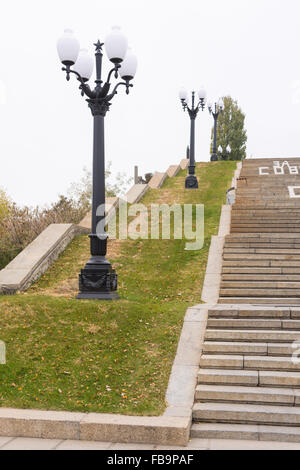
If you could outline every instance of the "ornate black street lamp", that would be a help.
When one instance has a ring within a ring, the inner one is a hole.
[[[214,131],[213,148],[213,152],[211,157],[211,161],[218,161],[217,150],[217,125],[219,116],[222,111],[223,111],[224,107],[224,103],[222,99],[221,99],[216,103],[208,103],[208,108],[214,119]]]
[[[225,150],[224,151],[221,145],[218,148],[218,152],[220,153],[222,160],[227,161],[229,156],[231,152],[231,148],[230,145],[227,146]]]
[[[199,97],[199,102],[195,105],[195,91],[192,92],[192,98],[191,103],[189,105],[188,94],[183,88],[179,93],[179,97],[181,101],[184,111],[187,110],[189,115],[191,124],[190,137],[189,170],[189,174],[185,181],[185,189],[198,189],[198,181],[195,175],[195,121],[197,116],[200,109],[203,111],[205,107],[206,101],[206,92],[204,89],[200,89],[198,93]]]
[[[95,44],[96,52],[95,51],[96,73],[95,88],[91,89],[87,83],[93,72],[94,61],[85,49],[81,49],[78,41],[71,30],[65,30],[64,35],[58,40],[57,47],[60,60],[64,66],[62,70],[66,73],[66,78],[70,81],[70,75],[74,74],[79,82],[82,96],[87,96],[86,100],[94,118],[93,178],[92,217],[92,224],[90,238],[90,245],[91,257],[79,276],[79,292],[78,299],[92,299],[111,300],[118,299],[117,288],[117,275],[110,263],[106,258],[108,236],[105,230],[105,163],[104,140],[104,118],[111,105],[112,100],[121,86],[125,86],[127,95],[133,85],[129,82],[136,76],[137,60],[128,47],[128,41],[118,27],[114,27],[105,39],[105,47],[108,58],[113,63],[113,67],[108,74],[106,81],[102,81],[102,48],[104,44],[99,41]],[[111,92],[111,82],[112,74],[117,79],[119,75],[123,80],[116,84]]]

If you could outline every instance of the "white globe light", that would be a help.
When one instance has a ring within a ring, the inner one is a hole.
[[[182,88],[179,92],[179,96],[180,100],[184,100],[187,101],[188,95],[187,91],[186,90]]]
[[[231,153],[231,148],[229,144],[226,149],[228,153]]]
[[[222,153],[223,151],[222,146],[221,148],[221,144],[218,148],[219,153]]]
[[[64,65],[69,66],[73,65],[76,61],[78,57],[80,46],[79,42],[74,35],[73,31],[69,29],[66,29],[63,35],[58,39],[57,44],[57,49],[59,57],[61,61]]]
[[[111,32],[106,36],[105,43],[105,49],[108,57],[111,62],[118,64],[122,62],[126,54],[128,46],[128,42],[126,36],[121,32],[121,28],[118,26],[114,26]]]
[[[224,102],[222,98],[220,98],[218,104],[218,105],[222,110],[224,107]]]
[[[128,49],[127,53],[124,60],[121,65],[120,70],[119,68],[119,73],[122,79],[126,80],[130,80],[133,79],[136,73],[137,67],[137,57],[132,53],[131,49]]]
[[[207,107],[208,105],[208,109],[212,110],[213,106],[212,102],[210,101],[209,100]]]
[[[73,68],[75,71],[79,73],[84,80],[89,80],[92,75],[94,66],[94,62],[93,59],[88,53],[87,49],[80,49],[78,58]]]
[[[203,88],[201,88],[198,93],[199,98],[200,100],[204,100],[205,102],[207,94],[205,89]]]

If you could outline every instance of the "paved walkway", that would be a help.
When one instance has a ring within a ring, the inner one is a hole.
[[[171,450],[175,451],[182,450],[188,450],[192,451],[199,450],[300,450],[300,444],[292,443],[270,442],[244,441],[228,440],[206,439],[192,439],[189,443],[187,448],[179,447],[174,447],[158,446],[139,444],[129,444],[98,442],[77,441],[67,440],[52,440],[44,439],[22,438],[0,437],[0,450],[108,450],[113,451],[124,450]]]

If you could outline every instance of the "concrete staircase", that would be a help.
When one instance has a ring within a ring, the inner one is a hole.
[[[284,166],[285,175],[274,175],[273,160],[268,159],[243,161],[241,176],[237,189],[236,201],[232,209],[231,232],[226,238],[223,257],[223,268],[220,295],[220,303],[244,303],[248,304],[253,302],[270,304],[300,304],[300,198],[290,198],[289,187],[300,185],[300,175],[290,174],[290,169],[296,166],[300,172],[300,159],[292,159],[288,161],[290,167]],[[260,168],[269,173],[265,175],[259,175]],[[285,162],[278,160],[281,166]]]
[[[299,171],[300,159],[289,160],[290,167],[284,166],[285,174],[274,175],[273,160],[245,160],[238,184],[236,202],[232,209],[231,233],[226,238],[223,255],[223,266],[219,305],[209,311],[193,412],[192,437],[205,438],[244,439],[300,442],[300,233],[300,199],[290,197],[289,186],[300,186],[300,176],[290,173],[296,165]],[[270,173],[260,175],[258,171]]]

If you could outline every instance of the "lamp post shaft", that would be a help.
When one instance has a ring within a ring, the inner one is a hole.
[[[93,171],[93,185],[92,208],[92,235],[96,234],[97,228],[98,223],[102,221],[104,217],[105,211],[105,153],[104,130],[104,117],[97,114],[94,118],[94,126]],[[97,210],[100,205],[103,209],[103,215],[97,215]]]
[[[189,171],[189,175],[195,175],[195,118],[191,118],[190,139],[190,152]]]
[[[216,114],[214,117],[214,137],[213,150],[213,154],[216,155],[217,153],[217,133],[218,121],[218,117]]]

